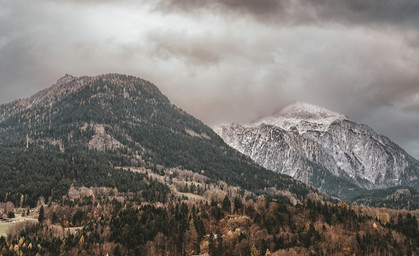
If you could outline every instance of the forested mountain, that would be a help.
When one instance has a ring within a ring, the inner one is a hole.
[[[190,170],[207,176],[214,181],[223,181],[230,185],[259,193],[265,193],[266,189],[283,190],[289,191],[301,199],[311,191],[315,190],[284,175],[275,174],[257,165],[250,159],[227,146],[211,129],[198,120],[175,106],[150,82],[130,76],[115,74],[107,74],[94,77],[75,77],[68,75],[60,79],[51,87],[29,98],[15,101],[0,107],[0,143],[3,159],[0,172],[3,176],[3,185],[0,189],[0,197],[18,202],[23,194],[26,203],[33,205],[39,195],[47,198],[52,195],[57,198],[69,188],[70,184],[106,186],[129,186],[125,189],[137,189],[121,181],[117,181],[121,175],[115,172],[115,167],[137,166],[155,168],[160,165],[166,168],[177,167]],[[107,180],[107,172],[112,173]]]

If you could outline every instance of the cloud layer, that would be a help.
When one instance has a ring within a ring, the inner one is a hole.
[[[66,72],[76,75],[93,75],[110,72],[126,73],[142,77],[155,83],[173,102],[209,124],[234,121],[248,122],[273,113],[294,100],[306,101],[324,106],[346,114],[355,121],[365,123],[394,140],[415,157],[419,158],[419,69],[419,2],[412,0],[389,1],[369,0],[314,0],[310,1],[296,0],[216,0],[212,1],[192,0],[143,1],[124,0],[120,1],[40,0],[36,4],[31,1],[0,0],[0,104],[21,97],[26,97],[51,84]]]
[[[273,23],[284,22],[288,25],[303,24],[311,25],[315,23],[334,22],[350,25],[374,25],[406,26],[411,25],[413,29],[419,20],[418,14],[419,8],[419,2],[410,0],[390,1],[368,0],[313,0],[309,1],[299,0],[217,0],[210,1],[192,0],[160,0],[155,5],[156,9],[170,13],[182,11],[186,14],[193,12],[206,12],[217,13],[223,15],[235,15],[239,16],[248,15],[254,18],[258,21]]]

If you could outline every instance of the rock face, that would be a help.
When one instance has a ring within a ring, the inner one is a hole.
[[[377,134],[370,127],[353,122],[344,115],[313,105],[302,103],[295,103],[285,108],[278,114],[248,125],[228,124],[219,126],[214,129],[230,146],[247,155],[264,167],[293,177],[322,189],[340,197],[347,198],[356,188],[375,189],[387,188],[400,185],[411,185],[417,188],[419,174],[417,161],[385,136]]]

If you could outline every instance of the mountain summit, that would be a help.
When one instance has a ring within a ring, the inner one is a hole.
[[[341,198],[347,199],[356,195],[356,190],[363,189],[382,189],[402,185],[418,187],[419,170],[417,161],[389,139],[383,135],[379,135],[366,125],[358,124],[352,121],[346,116],[314,105],[303,103],[295,103],[286,107],[276,115],[264,118],[257,122],[243,125],[233,124],[219,126],[214,129],[230,146],[247,155],[266,168],[288,175],[313,185]]]
[[[320,131],[326,131],[330,125],[334,122],[348,119],[345,115],[334,112],[325,108],[310,104],[300,102],[296,102],[296,103],[289,105],[282,109],[279,113],[274,116],[265,118],[253,124],[255,127],[263,123],[266,124],[276,126],[288,131],[297,128],[300,134],[301,134],[313,129]]]

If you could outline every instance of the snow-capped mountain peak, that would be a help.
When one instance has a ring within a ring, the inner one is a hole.
[[[255,123],[242,125],[234,124],[220,126],[213,129],[224,139],[227,144],[250,157],[256,162],[268,169],[288,175],[322,189],[334,195],[344,198],[352,196],[353,190],[357,188],[376,189],[402,185],[412,186],[418,190],[419,172],[419,163],[386,137],[376,133],[373,129],[365,125],[356,123],[350,120],[344,115],[314,105],[303,103],[295,103],[286,107],[276,115],[265,118]]]
[[[262,123],[275,126],[283,129],[288,131],[292,129],[296,128],[301,135],[309,130],[320,131],[326,131],[333,122],[340,120],[344,120],[349,119],[345,115],[338,113],[332,111],[325,108],[310,104],[301,102],[297,102],[283,108],[279,113],[271,117],[265,118],[251,125],[252,126],[258,126]]]
[[[289,105],[284,108],[280,111],[278,115],[281,116],[285,116],[298,117],[306,119],[317,119],[334,117],[335,118],[339,118],[344,117],[344,115],[339,113],[334,112],[325,108],[315,105],[307,103],[301,102],[296,102],[294,103]]]

